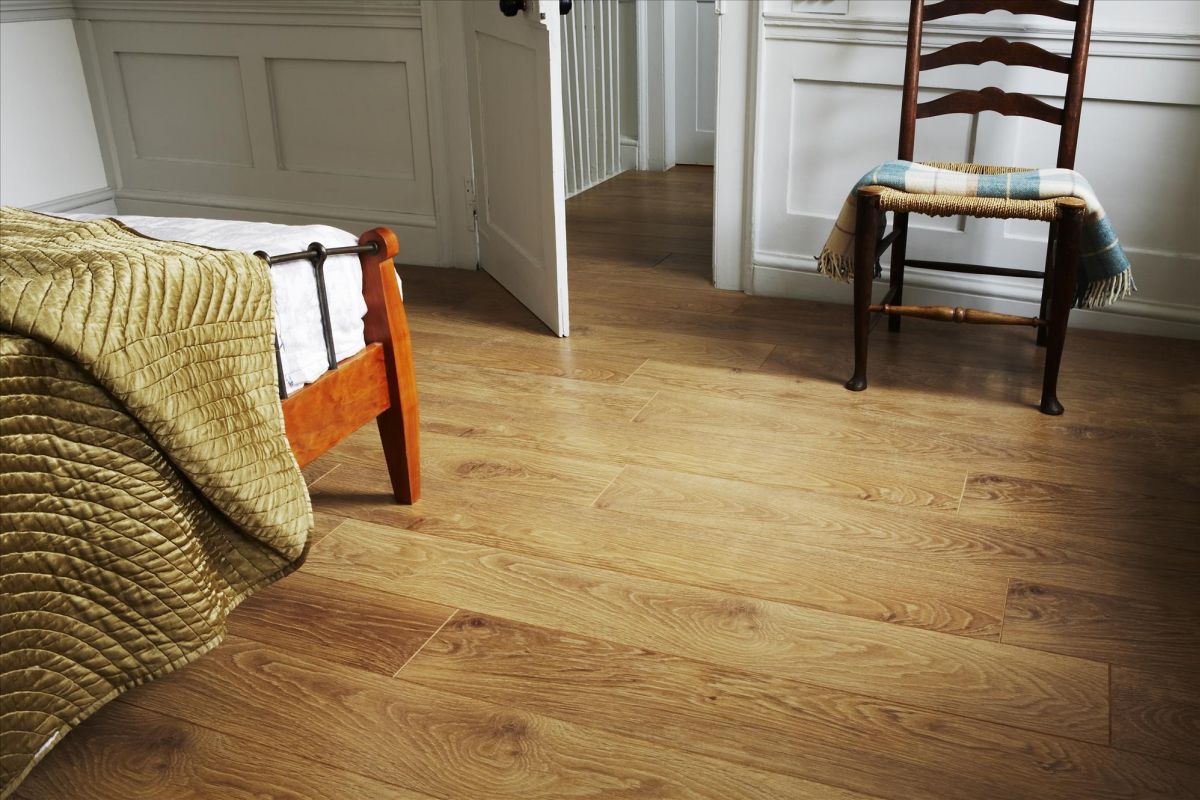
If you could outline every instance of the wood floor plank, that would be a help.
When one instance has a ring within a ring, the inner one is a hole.
[[[891,457],[902,458],[906,464],[953,466],[985,472],[1008,472],[1025,478],[1073,481],[1125,486],[1127,490],[1159,497],[1193,499],[1200,491],[1200,469],[1192,469],[1174,441],[1155,444],[1117,428],[1073,430],[1077,435],[1046,436],[1041,432],[942,426],[896,419],[883,426],[875,419],[846,414],[831,425],[828,408],[791,402],[786,410],[774,403],[735,400],[714,396],[665,390],[656,392],[634,421],[639,425],[698,436],[730,434],[730,420],[736,419],[736,434],[747,442],[785,442],[817,452],[834,451],[892,465]],[[1157,456],[1148,460],[1148,450]]]
[[[483,368],[432,362],[418,364],[417,372],[423,405],[427,396],[451,398],[456,397],[489,401],[502,408],[521,409],[531,404],[534,410],[548,409],[555,411],[585,414],[595,421],[628,421],[653,397],[654,392],[619,386],[566,379],[492,368]]]
[[[423,601],[329,580],[302,569],[247,599],[229,618],[228,629],[232,635],[257,641],[279,649],[391,676],[415,653],[450,616],[455,609]]]
[[[977,520],[908,506],[872,503],[800,493],[785,488],[642,467],[626,467],[595,503],[598,507],[685,525],[698,518],[729,531],[731,536],[749,534],[800,537],[816,545],[846,550],[902,564],[989,578],[1018,576],[1069,586],[1119,591],[1132,583],[1153,582],[1188,596],[1200,576],[1200,557],[1193,552],[1151,546],[1142,541],[1108,540],[1046,527],[1029,531],[1006,525],[1007,521]]]
[[[1102,660],[1115,665],[1160,669],[1169,673],[1200,672],[1200,609],[1190,603],[1187,595],[1152,599],[1154,587],[1139,587],[1142,596],[1117,596],[1014,579],[1009,589],[1002,640],[1014,645]]]
[[[415,351],[423,359],[467,366],[490,368],[502,363],[514,371],[570,378],[576,380],[618,384],[622,383],[644,362],[644,357],[628,357],[566,347],[555,349],[524,346],[502,342],[491,342],[484,348],[476,338],[419,330],[419,326],[413,337]]]
[[[412,324],[413,330],[460,337],[465,333],[484,336],[504,343],[555,351],[590,351],[600,355],[623,356],[643,361],[649,352],[664,360],[680,363],[704,364],[749,369],[761,366],[774,346],[767,343],[747,342],[684,334],[663,328],[643,329],[585,323],[572,325],[571,336],[564,339],[547,336],[544,325],[510,295],[497,287],[498,294],[479,293],[458,305],[415,318]],[[700,304],[698,297],[711,297],[711,287],[679,288],[662,295],[662,301],[642,299],[642,286],[632,283],[622,286],[613,281],[605,284],[619,287],[607,293],[615,298],[639,298],[640,303]]]
[[[286,746],[278,749],[261,744],[262,732],[250,730],[251,738],[239,738],[118,700],[102,709],[56,748],[52,757],[37,767],[21,787],[18,797],[28,800],[173,800],[346,800],[350,798],[371,798],[379,800],[431,800],[429,796],[298,755]],[[221,686],[212,686],[214,692],[225,691]]]
[[[962,718],[934,715],[913,708],[770,676],[741,672],[589,637],[531,626],[473,612],[460,612],[405,669],[404,680],[537,711],[548,716],[604,728],[625,735],[754,766],[783,769],[797,776],[888,798],[1067,798],[1188,797],[1200,777],[1200,770],[1114,752],[1098,745],[1044,736]]]
[[[972,473],[967,480],[963,492],[960,514],[965,518],[1005,520],[1033,528],[1062,528],[1095,537],[1137,541],[1190,550],[1200,550],[1200,501],[1137,495],[1109,486],[1074,485],[1056,481],[1034,480],[1000,474]]]
[[[998,639],[1007,577],[962,576],[956,571],[939,572],[913,564],[899,571],[892,560],[866,558],[854,552],[812,545],[802,537],[774,536],[767,531],[740,534],[731,548],[729,530],[697,524],[678,525],[596,508],[566,508],[557,503],[523,498],[488,489],[469,490],[433,482],[417,510],[375,501],[390,490],[386,477],[365,457],[361,463],[348,463],[312,498],[316,506],[344,516],[508,551],[782,602],[870,619],[979,638]],[[356,495],[354,489],[369,491],[370,495]]]
[[[464,441],[462,437],[425,433],[422,437],[422,473],[430,478],[501,486],[518,493],[553,497],[563,502],[581,505],[589,505],[620,471],[620,467],[612,464],[544,453],[522,448],[491,446],[471,441]]]
[[[1112,740],[1115,747],[1125,750],[1178,760],[1200,765],[1200,670],[1194,669],[1194,664],[1182,670],[1139,669],[1120,666],[1112,667]]]
[[[785,677],[849,691],[864,691],[905,704],[1099,742],[1108,741],[1107,666],[1090,661],[871,621],[779,603],[517,555],[487,547],[451,542],[435,537],[352,521],[331,536],[309,557],[308,567],[319,575],[388,591],[403,591],[445,605],[466,608],[542,626],[584,631],[612,640],[744,670]]]
[[[589,415],[542,409],[536,396],[518,407],[506,407],[491,401],[437,394],[425,397],[422,416],[423,430],[484,445],[491,444],[614,464],[635,464],[788,487],[833,496],[922,507],[951,512],[956,511],[967,470],[951,465],[910,462],[902,472],[877,459],[792,445],[784,436],[771,441],[747,439],[727,432],[697,434],[685,428],[633,425],[625,421],[600,421]],[[355,441],[370,446],[374,432],[365,430],[355,434]],[[369,457],[377,462],[379,451],[373,447]]]
[[[944,387],[939,391],[915,391],[902,387],[873,386],[870,390],[858,393],[847,392],[842,385],[845,372],[823,367],[815,371],[778,373],[761,370],[750,371],[667,363],[651,358],[626,382],[628,386],[658,391],[670,390],[778,404],[786,408],[800,407],[824,411],[831,426],[844,417],[873,418],[881,425],[889,425],[898,420],[921,424],[952,425],[984,430],[1000,427],[1007,431],[1049,436],[1085,435],[1094,427],[1114,424],[1111,416],[1080,403],[1070,409],[1070,417],[1047,417],[1010,398],[957,394]],[[1123,419],[1122,424],[1136,429],[1140,425],[1136,419]],[[1146,422],[1141,428],[1152,431],[1156,423]],[[1182,433],[1186,426],[1179,425],[1174,427]]]
[[[627,432],[628,444],[623,454],[625,463],[667,470],[681,471],[751,483],[788,487],[825,496],[918,507],[947,512],[957,511],[966,470],[952,465],[909,462],[901,472],[892,464],[841,452],[795,446],[782,437],[769,441],[758,441],[728,432],[694,436],[685,428],[639,428]]]
[[[130,703],[206,726],[219,726],[250,738],[272,730],[275,744],[300,758],[344,769],[442,798],[510,798],[560,800],[571,798],[776,798],[862,800],[863,796],[804,780],[699,756],[518,710],[277,651],[256,643],[233,638],[170,681],[151,684],[130,695]]]

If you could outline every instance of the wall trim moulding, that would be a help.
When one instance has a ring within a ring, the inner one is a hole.
[[[91,191],[75,194],[30,206],[30,210],[52,214],[59,213],[66,213],[101,204],[114,202],[114,191],[109,187],[103,187]]]
[[[147,189],[121,189],[114,193],[117,201],[137,201],[247,211],[270,214],[280,214],[356,221],[366,218],[386,219],[391,224],[398,224],[406,227],[436,229],[437,221],[434,215],[414,214],[385,209],[363,208],[300,202],[285,202],[262,199],[151,190]]]
[[[914,304],[960,305],[1027,316],[1036,315],[1041,286],[1037,281],[978,276],[963,276],[911,268],[906,272],[905,300]],[[1070,319],[1071,325],[1083,328],[1165,336],[1200,340],[1200,308],[1141,299],[1135,295],[1104,310],[1073,309]],[[815,258],[760,250],[753,253],[753,294],[849,304],[851,300],[850,285],[836,282],[818,273]]]
[[[819,18],[808,15],[763,14],[766,39],[866,44],[904,47],[907,43],[907,21],[878,18]],[[1172,34],[1093,29],[1090,54],[1094,56],[1142,58],[1174,60],[1200,60],[1200,36],[1189,34]],[[967,26],[944,23],[926,23],[923,40],[927,45],[944,46],[967,38],[978,39],[981,32],[1018,41],[1042,41],[1047,50],[1061,54],[1069,53],[1072,40],[1072,30],[995,23]]]
[[[64,19],[72,19],[75,15],[74,3],[70,0],[0,0],[0,23],[25,22]]]
[[[233,0],[173,0],[169,2],[139,2],[135,0],[74,0],[75,16],[80,19],[96,20],[188,22],[207,23],[358,27],[371,26],[421,28],[421,7],[419,1],[399,2],[395,0],[357,0],[353,2],[333,0],[248,0],[244,3]]]

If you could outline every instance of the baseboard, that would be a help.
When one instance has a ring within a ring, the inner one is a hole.
[[[117,214],[117,208],[115,203],[113,190],[109,186],[82,193],[76,194],[29,206],[30,210],[38,211],[52,214],[59,213],[80,213]]]
[[[637,169],[639,148],[637,140],[626,137],[622,137],[620,143],[620,167],[622,171],[625,171]]]
[[[116,193],[116,206],[122,214],[239,219],[287,224],[322,224],[344,229],[356,234],[380,226],[390,227],[400,239],[400,262],[419,266],[447,266],[441,262],[438,232],[434,216],[407,214],[381,209],[363,209],[325,206],[305,203],[287,203],[249,198],[181,194],[143,190],[121,190]],[[473,269],[475,265],[461,265]]]
[[[965,290],[972,277],[954,276],[911,268],[905,275],[905,304],[962,306],[1025,316],[1036,316],[1038,311],[1037,297],[1041,285],[1031,281],[1017,283],[1017,279],[989,281],[986,295]],[[1073,309],[1070,318],[1071,327],[1200,340],[1200,308],[1143,300],[1135,296],[1119,302],[1106,310]],[[817,272],[815,259],[759,252],[755,254],[752,270],[753,294],[848,304],[852,301],[850,287],[827,278]]]

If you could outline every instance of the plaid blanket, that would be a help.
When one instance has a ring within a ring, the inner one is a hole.
[[[852,277],[856,192],[863,186],[878,185],[909,193],[1035,200],[1072,196],[1083,200],[1087,207],[1083,225],[1081,265],[1075,303],[1080,308],[1099,308],[1124,298],[1136,291],[1129,262],[1090,184],[1076,171],[1064,169],[1047,169],[995,174],[978,174],[938,168],[910,161],[889,161],[865,174],[857,183],[844,204],[832,231],[818,258],[819,273],[847,283]]]

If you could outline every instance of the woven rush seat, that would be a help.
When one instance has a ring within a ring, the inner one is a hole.
[[[1061,215],[1055,197],[1040,200],[1012,199],[993,197],[967,197],[954,195],[911,193],[880,186],[880,207],[886,211],[913,213],[931,216],[953,216],[964,215],[979,218],[992,218],[1005,219],[1018,218],[1048,222],[1057,221]],[[942,162],[918,162],[927,166],[971,174],[1000,174],[1027,171],[1027,168],[994,166],[964,163]]]

